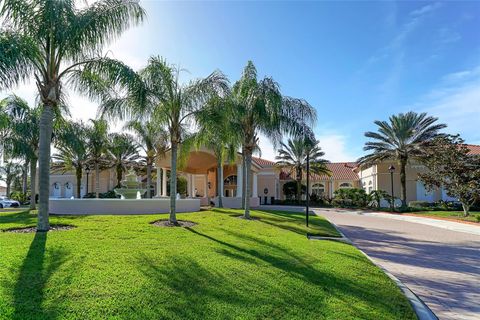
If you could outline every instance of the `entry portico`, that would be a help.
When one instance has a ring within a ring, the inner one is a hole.
[[[219,171],[217,168],[217,159],[212,151],[205,148],[201,148],[190,152],[184,165],[177,167],[177,175],[186,177],[187,183],[187,194],[180,196],[190,198],[200,198],[202,205],[207,205],[211,203],[218,205],[217,189],[217,181],[220,180],[219,191],[222,195],[223,206],[230,208],[241,208],[241,201],[244,190],[243,181],[242,159],[241,154],[237,154],[235,162],[225,161],[223,165],[223,170]],[[156,161],[157,173],[157,197],[167,197],[167,171],[171,170],[171,154],[169,150],[164,157]],[[249,182],[251,187],[250,204],[252,207],[259,206],[259,199],[257,195],[257,177],[258,173],[261,168],[257,163],[252,162],[252,178]]]

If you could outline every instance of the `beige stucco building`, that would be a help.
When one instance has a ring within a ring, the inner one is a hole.
[[[191,151],[184,167],[177,170],[179,176],[183,176],[187,181],[187,194],[181,196],[199,198],[202,205],[217,204],[216,189],[218,174],[222,174],[221,187],[224,207],[239,208],[244,190],[242,184],[243,180],[242,159],[240,152],[234,161],[226,161],[223,165],[223,174],[217,171],[217,160],[212,150],[202,149]],[[336,190],[343,188],[362,188],[368,193],[374,190],[383,190],[391,193],[391,177],[388,169],[391,165],[398,167],[395,162],[386,161],[369,167],[360,167],[354,162],[327,163],[327,167],[331,170],[331,175],[313,175],[310,180],[309,193],[332,198]],[[252,193],[250,200],[251,205],[270,204],[276,200],[286,200],[282,186],[289,181],[295,181],[296,177],[289,172],[276,167],[274,162],[264,159],[254,157],[252,163],[252,177],[249,182]],[[432,202],[440,200],[452,200],[442,188],[429,193],[418,178],[418,174],[425,170],[425,166],[411,161],[406,168],[407,180],[407,202],[416,200],[420,200]],[[76,180],[73,172],[62,173],[52,173],[51,178],[50,196],[56,198],[69,198],[75,195],[76,185]],[[152,189],[156,197],[167,197],[167,178],[171,159],[168,151],[164,158],[157,160]],[[100,187],[99,192],[106,192],[113,189],[116,183],[116,175],[114,169],[109,169],[100,171]],[[91,171],[88,175],[84,173],[81,188],[81,195],[95,191],[95,172]],[[400,197],[400,188],[399,168],[395,169],[393,176],[394,196]],[[480,146],[469,145],[472,154],[480,154]],[[302,179],[302,183],[306,185],[306,174]]]

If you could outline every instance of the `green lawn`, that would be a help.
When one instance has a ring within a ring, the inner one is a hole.
[[[30,234],[0,232],[0,318],[11,319],[276,319],[416,319],[410,305],[393,282],[352,246],[341,242],[306,240],[302,214],[279,212],[253,211],[253,216],[261,220],[247,221],[236,217],[241,211],[229,210],[215,210],[179,215],[180,219],[192,221],[199,224],[192,228],[159,228],[149,223],[168,216],[160,215],[51,217],[52,224],[69,224],[78,227],[72,230]],[[0,229],[35,225],[36,214],[25,212],[0,212]],[[312,228],[307,232],[324,235],[335,235],[337,231],[323,219],[312,216]]]
[[[466,217],[463,216],[463,211],[422,211],[418,212],[413,212],[411,213],[417,215],[422,216],[426,216],[437,217],[454,219],[464,221],[478,222],[479,221],[475,218],[478,214],[480,217],[480,212],[470,212],[470,215]]]

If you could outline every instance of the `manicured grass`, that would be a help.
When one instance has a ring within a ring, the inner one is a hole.
[[[259,220],[247,221],[236,217],[241,211],[229,210],[214,210],[178,215],[180,219],[192,221],[199,224],[191,228],[161,228],[149,224],[158,219],[166,219],[165,215],[51,217],[52,224],[67,224],[77,226],[73,230],[31,234],[0,232],[0,318],[29,319],[279,319],[414,319],[415,315],[407,301],[393,282],[351,245],[333,241],[315,241],[306,239],[302,214],[279,212],[252,211]],[[37,215],[27,212],[0,212],[0,229],[35,225]],[[325,235],[335,235],[336,231],[322,218],[312,216],[312,232]]]
[[[475,216],[479,215],[480,217],[480,212],[470,212],[470,215],[466,217],[463,216],[463,211],[421,211],[419,212],[412,212],[412,214],[423,216],[439,217],[444,218],[454,219],[462,221],[465,221],[478,222]]]

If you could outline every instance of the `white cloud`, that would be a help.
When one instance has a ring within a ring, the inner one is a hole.
[[[317,136],[317,139],[320,140],[320,145],[322,149],[325,153],[325,159],[326,159],[332,162],[345,162],[354,161],[359,157],[347,147],[347,136],[340,134],[333,133],[335,134],[325,134]]]
[[[332,162],[344,162],[355,161],[359,155],[358,155],[350,149],[347,146],[348,137],[344,135],[336,133],[324,133],[326,134],[317,135],[316,137],[320,142],[320,146],[325,153],[325,159],[326,159]],[[275,161],[275,157],[277,153],[269,139],[262,135],[259,135],[259,143],[261,150],[261,157],[268,160]]]
[[[439,2],[435,2],[424,6],[411,12],[410,13],[411,16],[420,16],[426,14],[435,10],[441,7],[443,5]]]
[[[411,110],[418,110],[427,112],[432,115],[438,117],[440,121],[448,125],[447,132],[454,134],[458,133],[469,143],[480,143],[480,131],[478,127],[480,120],[480,66],[474,68],[453,73],[444,76],[439,86],[425,95],[419,102],[410,107]]]

